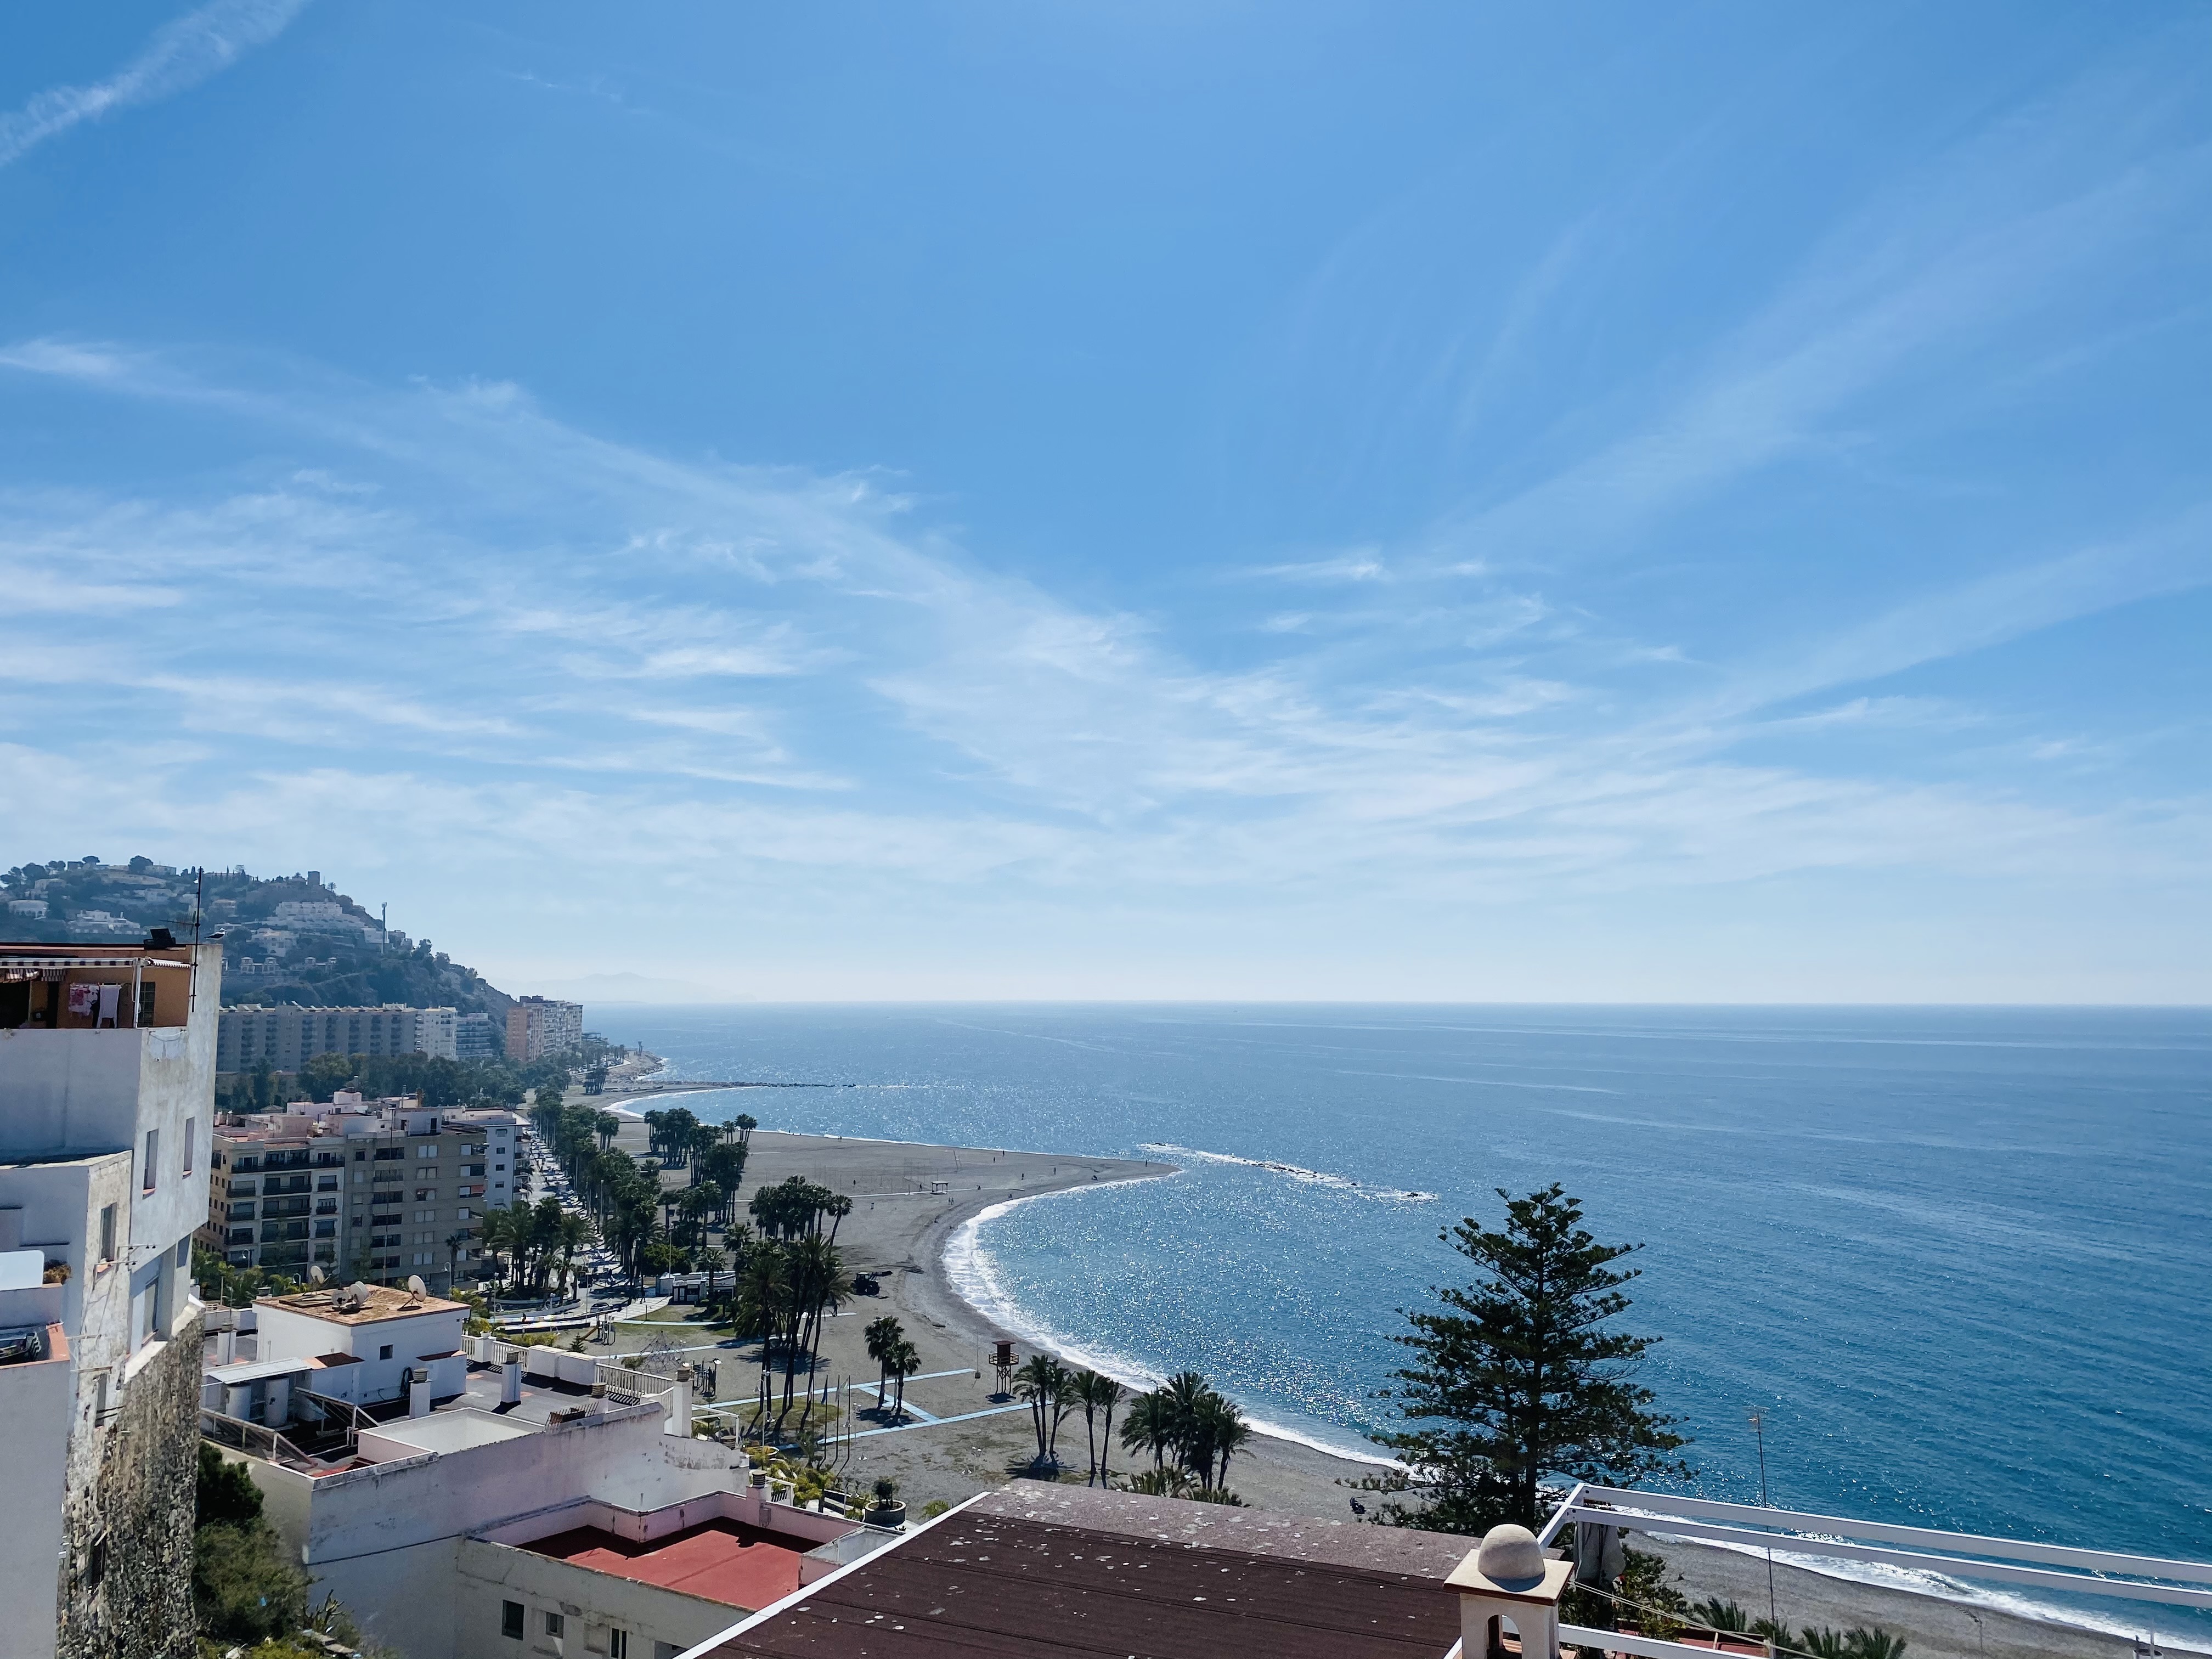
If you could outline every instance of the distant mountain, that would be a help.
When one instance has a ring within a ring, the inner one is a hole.
[[[264,879],[235,871],[178,869],[141,856],[118,866],[86,859],[18,866],[0,878],[8,913],[0,921],[8,937],[27,940],[138,941],[154,927],[167,927],[180,939],[194,936],[196,898],[204,906],[196,922],[203,938],[220,929],[225,947],[223,1005],[297,1003],[324,1006],[399,1003],[486,1013],[502,1027],[512,999],[469,968],[396,929],[386,935],[380,918],[321,880],[319,872]]]
[[[542,986],[540,994],[589,1005],[613,1003],[651,1003],[701,1005],[728,1004],[752,1000],[696,981],[649,976],[629,972],[590,975],[572,980],[548,981]]]

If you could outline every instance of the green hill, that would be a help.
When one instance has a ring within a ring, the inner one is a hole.
[[[322,880],[318,872],[263,879],[239,869],[220,871],[164,866],[142,856],[116,865],[90,858],[18,866],[0,878],[10,911],[0,923],[10,939],[43,941],[139,941],[155,927],[167,927],[180,940],[194,937],[196,902],[200,937],[221,931],[225,950],[223,1006],[295,1002],[315,1006],[399,1003],[489,1014],[501,1030],[512,1000],[472,969],[396,929],[387,935],[380,917]]]

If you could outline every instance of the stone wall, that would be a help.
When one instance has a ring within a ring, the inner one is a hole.
[[[197,1482],[198,1415],[202,1353],[201,1322],[196,1316],[129,1382],[112,1421],[100,1425],[81,1415],[70,1458],[70,1481],[64,1508],[64,1558],[61,1565],[58,1659],[192,1659],[196,1648],[191,1584]]]

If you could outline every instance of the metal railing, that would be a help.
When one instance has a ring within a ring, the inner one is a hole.
[[[199,1428],[204,1438],[299,1472],[313,1474],[327,1467],[274,1430],[201,1407],[199,1413]]]

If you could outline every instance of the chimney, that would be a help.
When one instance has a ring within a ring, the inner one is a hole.
[[[234,1329],[225,1328],[216,1333],[215,1361],[218,1365],[232,1364],[235,1357],[235,1333]]]
[[[431,1399],[429,1392],[429,1373],[427,1368],[416,1367],[408,1370],[408,1413],[411,1419],[427,1417],[431,1413]]]
[[[669,1414],[664,1422],[664,1433],[689,1438],[692,1433],[691,1395],[694,1375],[693,1368],[688,1363],[679,1364],[676,1373],[675,1385],[667,1396]]]
[[[506,1349],[501,1368],[501,1402],[503,1406],[513,1406],[520,1403],[521,1397],[522,1358],[520,1349],[511,1348]]]
[[[1533,1534],[1522,1527],[1506,1522],[1492,1528],[1445,1581],[1460,1594],[1462,1632],[1461,1651],[1468,1659],[1484,1659],[1507,1652],[1502,1638],[1509,1628],[1516,1635],[1523,1659],[1560,1659],[1559,1601],[1572,1570],[1567,1563],[1547,1556]]]

